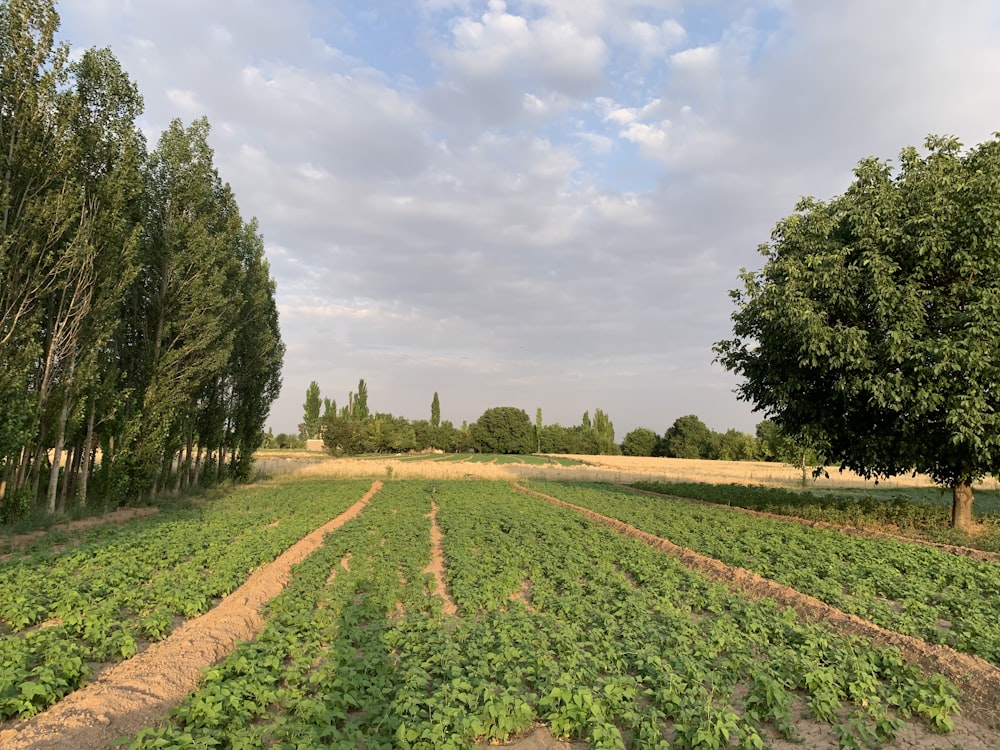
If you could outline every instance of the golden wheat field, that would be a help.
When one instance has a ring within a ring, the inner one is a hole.
[[[652,457],[578,455],[568,457],[580,461],[581,465],[569,466],[488,463],[456,460],[415,460],[411,457],[359,458],[334,458],[315,453],[280,451],[265,451],[258,455],[257,464],[262,473],[276,475],[291,473],[306,477],[446,479],[478,478],[499,480],[525,478],[623,482],[660,481],[754,484],[784,487],[802,487],[802,473],[799,467],[770,462],[740,462]],[[874,488],[876,482],[832,467],[827,469],[828,476],[808,480],[808,486],[817,490],[841,488]],[[933,482],[925,475],[905,476],[880,481],[877,486],[884,489],[932,486]],[[997,480],[989,478],[985,486],[996,488]]]

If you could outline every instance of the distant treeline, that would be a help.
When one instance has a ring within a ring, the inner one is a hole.
[[[754,435],[731,429],[723,433],[713,431],[694,414],[679,417],[661,436],[649,428],[637,428],[626,435],[622,444],[622,454],[633,456],[649,456],[736,461],[774,461],[796,465],[821,464],[824,458],[810,445],[788,437],[774,422],[767,420],[758,423]]]
[[[303,448],[309,439],[322,439],[326,448],[335,454],[382,453],[434,450],[449,452],[529,453],[650,456],[705,459],[777,461],[798,465],[822,463],[822,458],[812,448],[783,434],[776,424],[766,419],[758,424],[754,436],[732,429],[723,433],[713,432],[695,415],[680,416],[661,436],[651,429],[640,427],[629,432],[620,444],[616,443],[613,423],[602,409],[584,412],[580,424],[568,427],[557,424],[544,425],[540,408],[533,423],[524,410],[514,407],[488,408],[475,423],[458,426],[440,419],[440,399],[435,391],[431,403],[430,419],[411,420],[385,413],[369,413],[367,384],[361,379],[356,392],[349,393],[346,404],[338,409],[335,400],[321,398],[319,386],[314,380],[307,389],[302,422],[298,434],[267,434],[264,445],[273,448]]]
[[[138,91],[109,49],[92,49],[77,57],[53,41],[60,19],[48,0],[0,0],[0,523],[18,518],[33,506],[57,510],[96,496],[109,505],[225,476],[247,477],[271,403],[278,395],[283,354],[271,278],[256,221],[243,221],[232,191],[215,170],[206,119],[186,127],[174,120],[151,153],[136,122],[143,105]]]

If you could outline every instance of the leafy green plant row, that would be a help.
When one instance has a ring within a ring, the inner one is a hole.
[[[174,711],[170,725],[143,730],[133,742],[132,748],[251,747],[348,747],[389,748],[400,720],[391,708],[398,686],[387,639],[402,617],[417,623],[431,623],[440,618],[440,598],[430,595],[433,577],[423,572],[429,561],[430,496],[423,483],[396,482],[389,482],[358,517],[327,537],[323,546],[295,568],[288,588],[268,605],[266,629],[252,642],[242,645],[204,675],[202,687]]]
[[[636,482],[632,486],[639,489],[775,514],[864,528],[891,528],[929,540],[970,546],[989,551],[1000,551],[1000,517],[994,513],[980,514],[980,519],[985,525],[985,532],[973,537],[950,529],[950,505],[916,501],[901,494],[890,495],[883,491],[875,494],[794,491],[787,489],[754,485],[668,482]]]
[[[451,593],[470,625],[493,633],[480,660],[462,668],[465,680],[492,686],[492,694],[520,694],[557,735],[584,739],[596,747],[751,748],[764,745],[762,725],[770,725],[784,737],[795,738],[792,708],[801,695],[811,716],[829,723],[844,741],[877,744],[894,736],[904,716],[920,715],[941,730],[950,727],[949,712],[956,708],[955,689],[940,679],[925,680],[894,651],[874,648],[869,642],[836,636],[823,626],[798,623],[792,613],[767,602],[752,602],[682,567],[677,561],[565,510],[513,492],[500,484],[473,486],[444,486],[438,520],[443,529]]]
[[[956,708],[956,690],[941,678],[924,678],[893,650],[874,648],[867,640],[838,637],[822,626],[798,624],[792,612],[737,596],[646,546],[497,483],[396,481],[389,482],[359,517],[328,537],[324,546],[295,569],[290,587],[270,605],[267,628],[253,643],[245,644],[206,676],[204,686],[175,711],[171,725],[143,731],[132,748],[361,746],[373,748],[468,748],[476,741],[502,741],[542,720],[559,736],[584,739],[596,748],[761,748],[766,725],[794,739],[793,715],[800,701],[846,745],[877,744],[892,737],[907,718],[918,717],[945,731]],[[444,539],[450,593],[460,608],[458,618],[445,617],[424,568],[429,557],[429,501],[436,501]]]
[[[532,487],[563,500],[607,515],[726,563],[751,570],[889,629],[934,643],[942,643],[1000,666],[1000,632],[995,625],[1000,606],[1000,565],[948,554],[925,546],[900,541],[849,536],[834,530],[806,527],[790,521],[756,517],[721,508],[692,504],[674,499],[643,496],[606,485],[596,485],[532,482]]]
[[[235,590],[257,566],[270,561],[306,533],[343,511],[366,491],[367,481],[270,485],[236,491],[194,508],[179,509],[117,527],[104,528],[93,540],[68,549],[25,552],[0,565],[0,719],[36,714],[82,684],[94,663],[120,661],[135,654],[143,641],[164,639],[180,620],[204,613],[220,598]]]

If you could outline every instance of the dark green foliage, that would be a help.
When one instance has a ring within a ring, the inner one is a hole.
[[[676,458],[699,459],[707,459],[718,458],[718,448],[715,434],[694,414],[680,417],[666,430],[657,451],[658,455]]]
[[[623,454],[629,456],[653,456],[659,439],[656,433],[652,430],[647,428],[639,427],[628,433],[623,440],[621,448]]]
[[[365,425],[340,414],[331,414],[321,418],[320,423],[324,445],[329,452],[336,455],[343,454],[352,455],[363,451],[367,437]]]
[[[353,419],[362,422],[368,419],[370,414],[368,402],[368,392],[367,385],[364,379],[360,379],[357,393],[353,394],[351,406],[351,415]]]
[[[471,437],[477,450],[481,452],[507,454],[529,454],[534,452],[536,445],[534,429],[530,419],[524,410],[514,407],[494,407],[486,410],[470,428]]]
[[[431,410],[430,425],[436,429],[440,426],[440,403],[438,393],[435,391],[433,395],[431,406]]]
[[[755,437],[735,429],[731,429],[723,433],[716,433],[717,458],[724,461],[753,461],[761,459],[759,442]]]
[[[70,60],[68,45],[55,44],[59,18],[49,0],[0,0],[0,488],[0,508],[11,518],[14,499],[53,511],[70,510],[97,494],[116,503],[227,477],[247,479],[271,403],[277,397],[283,353],[270,275],[256,221],[243,222],[232,192],[215,171],[206,120],[171,124],[150,155],[137,122],[143,104],[137,88],[108,49],[91,49]]]
[[[777,422],[785,432],[819,444],[831,459],[867,477],[883,477],[918,471],[955,490],[954,523],[963,529],[971,523],[971,481],[1000,471],[1000,418],[995,387],[1000,377],[1000,141],[996,138],[964,153],[956,139],[929,137],[924,156],[912,147],[901,151],[899,171],[874,158],[860,162],[849,190],[828,202],[803,198],[794,214],[780,221],[761,252],[767,262],[761,272],[742,271],[743,287],[731,293],[735,303],[733,338],[714,347],[722,365],[744,378],[737,394]]]
[[[315,381],[311,381],[307,389],[303,410],[303,420],[300,431],[301,437],[305,440],[318,437],[320,433],[319,421],[321,416],[320,412],[323,404],[320,392],[320,385]],[[327,409],[323,414],[327,414],[331,411]]]

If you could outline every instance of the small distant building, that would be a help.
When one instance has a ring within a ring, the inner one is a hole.
[[[324,440],[320,439],[307,439],[305,442],[305,449],[308,451],[321,451],[325,450]]]

